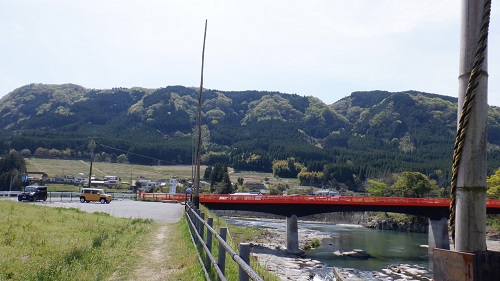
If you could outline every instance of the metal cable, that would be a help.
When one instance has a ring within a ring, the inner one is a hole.
[[[488,32],[490,19],[491,7],[491,0],[486,0],[484,6],[479,39],[476,51],[472,70],[469,78],[458,126],[454,149],[451,185],[451,194],[449,226],[451,238],[455,244],[455,226],[456,204],[456,199],[457,179],[463,148],[468,123],[472,109],[474,100],[476,96],[476,90],[479,83],[479,78],[483,70],[482,70],[485,54],[487,47]]]

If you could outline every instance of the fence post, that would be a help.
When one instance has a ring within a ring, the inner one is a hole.
[[[200,220],[199,222],[197,215],[196,217],[194,213],[195,213],[199,215],[199,210],[194,206],[192,210],[195,212],[192,214],[192,219],[194,223],[194,231],[199,234],[199,228]],[[196,245],[199,246],[200,246],[200,242],[196,235],[195,235],[194,239],[196,240]]]
[[[203,222],[205,219],[205,213],[202,213],[200,214],[201,220],[199,224],[199,234],[202,240],[201,242],[203,242],[204,238],[204,230],[205,228]]]
[[[240,243],[240,248],[239,255],[242,260],[249,265],[250,265],[250,244],[248,243]],[[239,281],[248,281],[249,279],[249,277],[245,271],[240,267],[239,268]]]
[[[51,202],[52,194],[51,190],[49,193],[49,202]]]
[[[194,217],[193,215],[194,209],[191,208],[190,210],[188,207],[188,215],[191,220],[192,224],[190,222],[189,226],[191,230],[191,231],[195,231],[196,221],[194,221]]]
[[[218,265],[222,273],[225,274],[225,263],[226,251],[223,245],[219,241],[218,258]],[[220,230],[220,237],[225,241],[226,241],[227,233],[227,228],[223,227],[221,227]],[[218,281],[220,281],[221,280],[219,276],[218,279],[217,277]]]
[[[199,235],[200,233],[200,226],[202,223],[200,220],[196,219],[197,222],[196,227],[196,231]],[[196,212],[199,217],[201,217],[201,211],[198,209],[196,209]]]
[[[205,261],[205,266],[208,267],[209,267],[210,263],[209,255],[209,251],[211,254],[212,250],[212,232],[207,229],[207,232],[206,243],[208,251],[207,250]],[[211,217],[207,219],[207,223],[212,229],[213,227],[213,217],[212,219]]]

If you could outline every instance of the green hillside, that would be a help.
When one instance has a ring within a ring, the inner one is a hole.
[[[445,179],[449,177],[456,124],[456,98],[414,91],[393,93],[384,91],[356,92],[328,106],[318,98],[273,92],[243,91],[222,91],[206,89],[203,93],[202,137],[203,141],[202,162],[208,165],[226,161],[234,169],[271,172],[273,160],[285,160],[291,157],[310,171],[321,171],[325,173],[326,184],[345,183],[350,186],[355,185],[357,180],[376,177],[395,172],[414,171]],[[0,100],[0,150],[16,149],[28,156],[70,159],[89,159],[88,141],[93,137],[98,144],[96,151],[96,162],[119,162],[118,156],[133,164],[152,165],[192,164],[193,139],[198,101],[198,90],[181,86],[171,86],[159,89],[119,88],[104,90],[88,89],[74,84],[54,85],[30,84],[17,89]],[[491,171],[500,166],[500,110],[496,107],[489,107],[489,166]]]

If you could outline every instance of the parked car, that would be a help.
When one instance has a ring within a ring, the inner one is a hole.
[[[104,203],[108,204],[112,201],[112,196],[108,194],[107,195],[103,189],[91,188],[84,188],[81,190],[80,197],[80,202],[83,203],[88,203],[92,201],[97,201],[104,205]]]
[[[47,187],[43,186],[26,186],[23,191],[19,194],[18,195],[18,201],[23,201],[25,200],[30,201],[41,200],[46,201],[47,199]]]

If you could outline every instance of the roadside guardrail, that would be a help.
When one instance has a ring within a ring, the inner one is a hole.
[[[79,197],[80,193],[78,192],[64,191],[48,191],[47,194],[47,201],[51,202],[56,201],[79,201]],[[128,199],[136,199],[137,195],[133,193],[117,193],[111,192],[113,200]],[[18,194],[20,194],[20,191],[0,191],[0,197],[17,197]]]
[[[5,197],[5,196],[9,197],[16,196],[21,192],[17,191],[0,191],[0,196]]]

